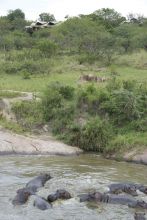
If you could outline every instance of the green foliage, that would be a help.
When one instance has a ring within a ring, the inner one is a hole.
[[[100,22],[104,25],[105,25],[108,30],[110,30],[115,27],[119,26],[120,24],[126,20],[126,18],[121,16],[122,15],[113,9],[107,8],[103,8],[101,9],[100,9],[96,11],[90,15],[89,15],[92,19]]]
[[[54,114],[56,110],[61,108],[63,104],[62,103],[63,99],[61,93],[60,95],[58,90],[55,90],[55,87],[53,86],[47,88],[42,99],[42,102],[43,114],[46,121],[51,120],[54,116]]]
[[[7,18],[11,21],[13,21],[17,19],[25,19],[25,15],[22,11],[21,9],[17,9],[13,10],[9,10],[9,12],[7,16]]]
[[[46,89],[42,98],[42,106],[45,120],[47,121],[57,117],[57,112],[61,110],[61,112],[64,105],[64,100],[71,100],[73,98],[74,92],[74,88],[69,86],[65,86],[57,82],[51,85]],[[63,111],[64,113],[64,110]]]
[[[99,119],[101,118],[95,117],[97,118],[93,118],[87,122],[85,126],[82,128],[81,137],[81,141],[80,145],[82,148],[83,149],[87,151],[94,151],[103,152],[105,148],[108,144],[110,140],[111,136],[111,131],[112,133],[111,127],[108,122],[109,121],[103,120]]]
[[[133,53],[134,54],[130,53],[132,54],[127,54],[119,56],[118,57],[116,61],[114,62],[118,64],[116,65],[134,67],[140,70],[142,69],[146,70],[147,68],[147,64],[146,59],[147,61],[147,55],[146,51],[142,50],[140,50]]]
[[[118,153],[120,156],[120,153],[124,154],[124,150],[126,153],[126,150],[130,150],[134,148],[138,149],[140,153],[140,147],[144,148],[146,147],[147,139],[147,132],[141,133],[143,132],[137,132],[139,133],[133,132],[131,132],[129,133],[121,135],[123,134],[116,135],[110,142],[109,145],[107,145],[105,149],[105,153],[109,153],[111,154]]]
[[[39,16],[40,20],[44,22],[50,22],[51,20],[51,22],[56,20],[53,14],[47,13],[41,13]]]
[[[20,125],[24,128],[29,130],[34,128],[40,125],[41,124],[43,124],[43,121],[41,107],[40,103],[36,101],[25,101],[21,102],[13,103],[12,110],[15,114],[17,120]]]
[[[82,54],[80,55],[79,55],[77,59],[80,65],[85,63],[92,64],[97,60],[98,60],[98,57],[97,56],[93,54],[94,55],[90,54]]]
[[[0,116],[0,125],[5,128],[16,133],[20,133],[20,134],[25,132],[25,129],[17,123],[10,121],[8,121],[4,118]]]
[[[147,48],[147,22],[146,18],[141,18],[137,17],[137,21],[131,18],[126,23],[124,17],[114,10],[105,8],[98,10],[89,15],[81,15],[77,17],[68,18],[67,20],[47,29],[40,29],[31,35],[25,33],[24,27],[31,24],[26,21],[24,13],[19,9],[12,11],[6,16],[0,18],[0,72],[1,76],[0,85],[2,89],[9,89],[29,91],[41,91],[49,84],[41,98],[41,102],[25,102],[16,104],[13,108],[17,119],[23,128],[28,129],[34,128],[45,122],[50,125],[53,133],[69,144],[79,146],[86,150],[92,150],[102,152],[109,150],[119,150],[123,145],[127,148],[139,145],[139,143],[145,145],[145,140],[144,135],[146,131],[147,99],[147,89],[145,85],[146,80],[147,56],[146,50]],[[105,76],[109,78],[108,82],[89,84],[77,86],[77,81],[82,74],[91,74],[102,77]],[[46,13],[41,13],[40,19],[47,22],[54,19],[53,15]],[[101,72],[98,67],[106,66],[110,67]],[[138,70],[133,68],[122,68],[123,64],[125,66],[138,68]],[[133,139],[133,135],[138,135],[138,141]],[[132,80],[136,78],[137,82]],[[58,81],[61,83],[52,83]]]
[[[50,57],[55,55],[57,51],[57,44],[54,43],[49,40],[40,40],[42,41],[38,42],[38,48],[45,56],[46,57]]]
[[[145,116],[145,118],[138,120],[132,121],[131,125],[130,125],[135,131],[140,132],[147,132],[147,119]]]
[[[23,79],[30,79],[31,78],[29,73],[26,71],[22,71],[21,74]]]
[[[7,21],[10,22],[10,31],[13,31],[17,29],[19,30],[23,30],[25,25],[26,25],[25,16],[24,12],[20,9],[17,9],[13,10],[9,10],[9,12],[7,16],[5,17],[9,20]]]
[[[71,100],[73,98],[74,94],[74,88],[70,86],[66,85],[67,86],[63,85],[59,85],[59,93],[65,98],[63,99]]]
[[[34,53],[36,52],[35,50],[29,53],[29,51],[26,52],[24,49],[24,53],[22,50],[19,54],[13,53],[8,55],[10,56],[6,57],[6,61],[4,63],[3,71],[8,74],[16,74],[23,75],[25,71],[26,72],[30,75],[47,74],[49,74],[52,67],[52,64],[50,60],[49,61],[45,59],[44,60],[40,59],[39,54]],[[25,60],[22,61],[22,58],[23,59]],[[38,56],[38,60],[37,58]],[[21,60],[21,63],[20,61]]]
[[[127,121],[129,121],[137,119],[141,117],[141,113],[139,110],[139,97],[135,97],[137,96],[131,92],[127,90],[119,90],[112,92],[110,100],[104,104],[104,107],[107,112],[109,112],[110,116],[112,116],[115,118],[115,122],[118,124],[124,123]]]
[[[19,92],[7,91],[3,90],[1,91],[0,89],[0,97],[5,98],[11,98],[20,97],[22,94]]]
[[[54,120],[52,120],[52,132],[56,135],[61,135],[62,137],[62,133],[64,135],[67,131],[67,136],[68,134],[68,126],[73,123],[74,118],[75,108],[74,104],[65,104],[65,105],[60,108],[59,108],[55,110],[54,111]]]

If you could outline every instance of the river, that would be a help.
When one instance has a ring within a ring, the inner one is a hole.
[[[122,205],[79,203],[77,195],[85,192],[89,192],[96,190],[103,192],[107,190],[107,185],[116,182],[131,182],[147,184],[147,167],[143,165],[123,162],[118,162],[111,160],[104,159],[98,155],[92,154],[86,154],[74,157],[48,156],[1,156],[0,159],[0,220],[74,220],[127,220],[133,220],[133,217],[135,210]],[[38,194],[46,198],[49,194],[54,192],[58,189],[64,188],[72,194],[73,198],[69,200],[55,202],[52,209],[44,211],[39,210],[33,207],[33,196],[30,198],[28,203],[22,206],[18,206],[14,207],[11,202],[15,195],[17,189],[24,187],[26,183],[43,172],[48,172],[54,177],[46,183],[45,187],[39,190]],[[147,201],[146,195],[138,195],[146,201]]]

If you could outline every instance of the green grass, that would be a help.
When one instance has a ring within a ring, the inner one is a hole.
[[[124,80],[128,80],[128,79],[132,80],[136,80],[138,82],[147,82],[147,69],[145,70],[139,69],[132,67],[116,67],[116,69],[119,75],[120,75],[119,78]]]
[[[116,63],[119,65],[124,66],[128,66],[140,69],[145,69],[146,71],[147,67],[147,52],[144,50],[141,50],[137,51],[133,53],[129,54],[119,55],[116,60]]]
[[[23,79],[22,75],[18,73],[17,74],[5,74],[1,72],[0,77],[0,97],[12,98],[17,96],[21,93],[15,93],[3,91],[1,90],[11,90],[20,91],[40,92],[44,91],[47,86],[52,83],[57,81],[64,85],[68,85],[72,86],[76,88],[80,86],[80,82],[79,79],[81,75],[86,74],[90,74],[102,77],[103,76],[110,78],[114,77],[113,76],[113,72],[115,72],[115,78],[122,80],[134,80],[140,83],[147,83],[147,69],[142,68],[145,59],[143,57],[143,63],[140,63],[141,68],[138,65],[142,55],[137,55],[137,61],[133,64],[133,59],[135,59],[135,55],[134,53],[131,61],[131,55],[125,55],[125,60],[129,62],[124,66],[124,57],[119,57],[118,60],[120,63],[119,65],[114,64],[113,66],[104,68],[97,63],[91,64],[85,64],[79,65],[76,56],[66,56],[54,58],[51,63],[52,63],[51,71],[47,74],[30,75],[30,79]],[[106,152],[116,152],[120,153],[125,151],[139,148],[142,149],[146,148],[147,144],[147,133],[133,130],[128,130],[127,126],[123,129],[127,132],[122,133],[120,128],[118,128],[118,132],[114,138],[109,142],[109,146],[106,148]],[[26,132],[24,128],[17,124],[12,122],[8,122],[4,119],[0,118],[0,125],[4,127],[17,133],[21,133]],[[55,123],[57,128],[67,122],[61,114],[61,118],[57,121],[57,116]],[[107,82],[103,83],[96,83],[98,88],[103,89],[107,83]],[[147,53],[143,53],[143,55],[145,58]],[[68,110],[63,109],[63,113]],[[81,112],[83,116],[83,109]],[[78,118],[78,114],[76,111],[77,116]],[[59,125],[56,123],[59,122]],[[75,139],[75,137],[72,138]]]
[[[58,81],[64,84],[73,86],[75,87],[79,85],[79,79],[81,75],[86,74],[91,74],[95,75],[100,76],[112,77],[111,70],[111,68],[104,68],[101,72],[99,67],[96,63],[92,65],[86,64],[79,65],[74,56],[70,57],[64,56],[64,57],[59,59],[59,57],[56,61],[52,62],[53,66],[51,72],[47,75],[32,75],[30,79],[23,79],[22,75],[17,74],[1,74],[0,77],[0,90],[12,90],[21,91],[40,92],[44,90],[48,84],[52,83],[53,82]],[[116,77],[119,79],[129,80],[128,79],[136,80],[139,82],[147,82],[147,70],[139,69],[133,67],[115,66],[115,71],[118,73]],[[99,86],[101,86],[105,83],[101,84],[100,82]]]
[[[124,151],[130,151],[135,148],[135,149],[138,148],[143,150],[143,149],[147,148],[147,132],[128,132],[128,133],[123,135],[121,134],[117,135],[110,143],[109,146],[106,147],[106,152],[112,153],[116,152],[117,153],[124,153]]]
[[[18,134],[23,134],[25,131],[25,129],[18,124],[14,122],[10,121],[8,121],[4,118],[0,117],[0,126],[2,126],[4,128],[14,132]]]
[[[0,98],[13,98],[18,97],[23,95],[19,92],[8,91],[0,90]]]

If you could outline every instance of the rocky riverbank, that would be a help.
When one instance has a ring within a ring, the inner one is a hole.
[[[83,151],[76,147],[72,147],[62,143],[50,137],[43,138],[43,137],[38,138],[36,137],[27,137],[22,135],[14,134],[2,129],[0,129],[0,153],[1,155],[8,154],[39,154],[58,155],[77,155],[81,153]]]
[[[0,129],[0,154],[39,154],[60,155],[76,155],[83,152],[82,151],[82,150],[76,147],[72,147],[62,143],[56,140],[51,136],[44,136],[40,137],[36,136],[30,137],[25,136],[12,133],[1,128]],[[15,121],[16,123],[15,115],[12,113],[11,108],[12,103],[16,102],[17,101],[23,101],[25,100],[29,101],[35,99],[33,98],[37,99],[35,94],[35,98],[33,93],[25,92],[14,91],[10,90],[5,90],[8,92],[18,93],[18,92],[22,95],[14,98],[2,98],[0,101],[0,112],[4,118],[5,117],[8,121]],[[129,162],[141,163],[147,165],[147,149],[142,149],[142,151],[140,147],[138,149],[136,148],[128,152],[124,152],[123,154],[119,155],[120,154],[107,155],[106,158],[111,159],[121,160]]]
[[[107,160],[108,159],[112,159],[122,161],[137,163],[147,165],[147,149],[142,150],[136,149],[134,149],[128,152],[124,152],[123,155],[121,152],[121,155],[116,154],[112,155],[106,155]]]

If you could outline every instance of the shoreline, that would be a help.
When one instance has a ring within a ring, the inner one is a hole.
[[[75,147],[69,146],[52,138],[49,138],[49,137],[45,140],[42,138],[31,136],[29,137],[22,135],[15,134],[5,130],[1,129],[0,130],[0,155],[41,155],[39,154],[46,155],[60,155],[67,156],[74,155],[78,155],[83,152],[82,150],[77,147]]]
[[[17,156],[15,155],[22,156],[33,156],[37,155],[44,156],[44,155],[51,156],[76,156],[82,153],[84,152],[80,149],[80,148],[67,145],[61,142],[56,140],[52,137],[48,136],[42,137],[32,136],[28,136],[16,134],[1,128],[0,129],[0,156]],[[120,156],[116,155],[107,155],[103,157],[106,159],[118,161],[122,161],[132,163],[147,165],[147,150],[142,151],[142,153],[138,153],[134,150],[135,151],[128,152],[123,155]]]

